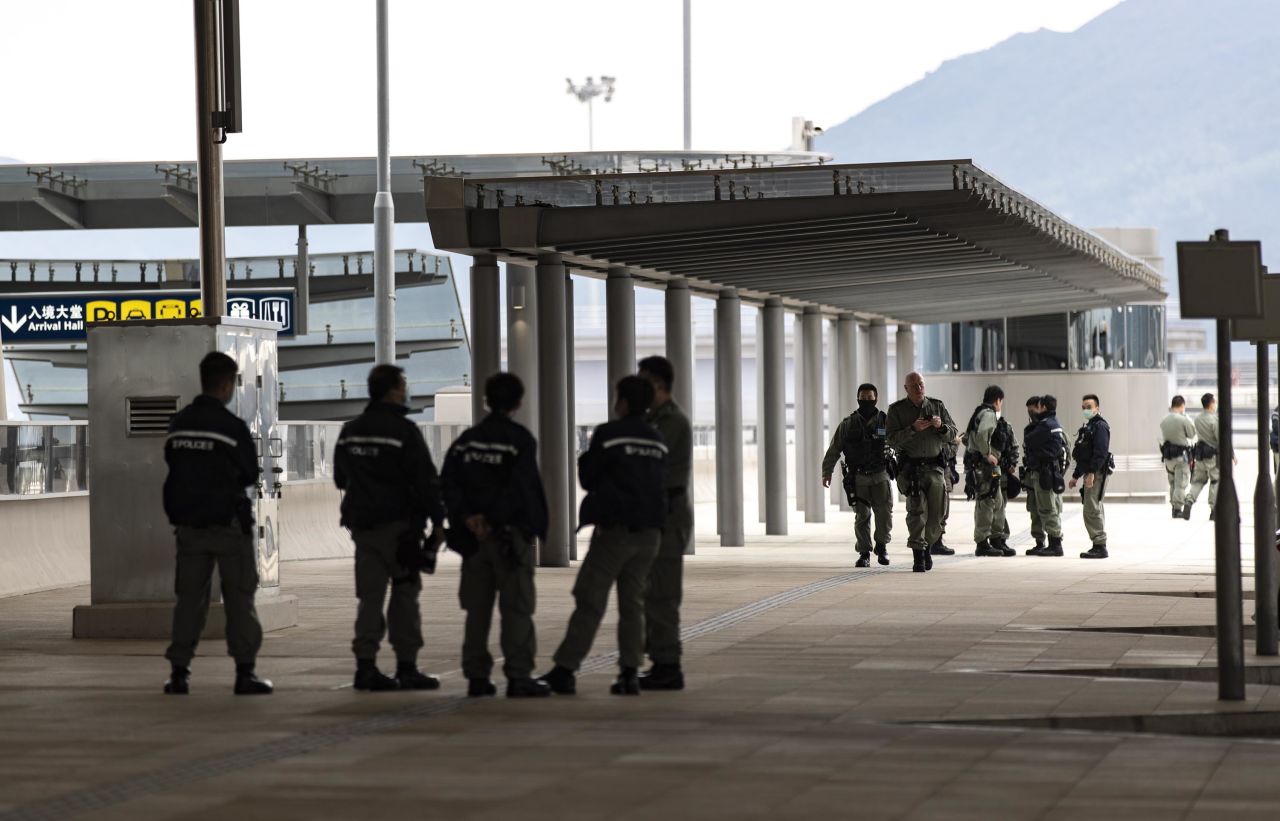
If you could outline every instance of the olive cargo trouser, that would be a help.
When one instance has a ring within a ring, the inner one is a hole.
[[[384,633],[388,635],[399,664],[414,664],[423,644],[419,600],[422,584],[418,571],[408,571],[399,564],[396,553],[400,536],[411,527],[408,521],[396,521],[365,530],[353,530],[352,535],[355,545],[355,579],[358,602],[352,651],[358,660],[375,660]],[[383,611],[389,582],[392,587],[385,617]]]
[[[907,524],[908,528],[908,545],[912,550],[928,548],[939,540],[941,533],[941,524],[947,501],[944,475],[939,468],[920,467],[918,475],[919,494],[915,496],[906,495],[907,481],[901,472],[898,478],[899,491],[906,497]]]
[[[1189,490],[1186,496],[1185,502],[1190,505],[1196,501],[1207,483],[1209,487],[1208,501],[1211,510],[1215,507],[1219,481],[1219,473],[1218,458],[1197,460]]]
[[[175,593],[177,599],[173,614],[172,639],[165,656],[173,665],[188,666],[193,658],[207,619],[214,567],[219,570],[226,625],[225,635],[229,654],[239,663],[252,665],[261,646],[262,632],[254,602],[259,580],[256,551],[253,536],[244,533],[238,524],[199,528],[178,525],[175,530],[177,546],[175,573]]]
[[[1184,458],[1180,457],[1176,459],[1165,459],[1164,464],[1168,479],[1170,504],[1174,507],[1182,507],[1187,499],[1186,495],[1191,473],[1189,462]]]
[[[580,568],[573,589],[576,606],[571,616],[565,636],[553,657],[556,665],[576,672],[590,649],[607,606],[610,589],[616,584],[619,615],[617,631],[620,667],[638,668],[643,660],[645,633],[644,621],[645,591],[651,566],[658,551],[662,531],[657,528],[634,530],[619,526],[606,528],[596,527],[591,538],[588,553]]]
[[[1027,495],[1027,507],[1031,516],[1031,531],[1034,538],[1041,539],[1048,537],[1059,539],[1062,537],[1061,521],[1062,505],[1062,495],[1056,493],[1051,489],[1046,490],[1040,486],[1038,472],[1028,470],[1022,478],[1024,491]]]
[[[992,537],[999,539],[1004,537],[1007,531],[1006,522],[1006,509],[1007,499],[1001,478],[991,476],[988,471],[983,470],[979,477],[977,495],[974,505],[974,542],[980,543]],[[994,494],[991,493],[995,484]]]
[[[650,659],[656,664],[679,664],[682,653],[679,612],[682,602],[683,558],[693,524],[693,514],[685,494],[672,496],[667,519],[663,529],[657,554],[650,568],[644,599],[645,646]]]
[[[1105,545],[1107,541],[1105,529],[1105,510],[1102,495],[1105,485],[1105,479],[1100,476],[1096,479],[1093,488],[1084,488],[1081,478],[1081,491],[1084,523],[1090,540],[1093,545]]]
[[[891,538],[892,522],[892,498],[887,472],[865,475],[860,473],[855,475],[855,494],[860,501],[854,502],[855,514],[855,542],[856,550],[861,553],[870,552],[875,544],[888,544]],[[875,524],[874,535],[874,544],[871,526],[873,515]]]
[[[519,532],[509,531],[479,541],[477,551],[463,560],[459,586],[459,602],[466,615],[462,653],[463,673],[469,679],[488,679],[495,661],[487,648],[494,605],[496,598],[500,616],[500,644],[504,658],[503,673],[509,679],[529,678],[533,672],[536,653],[536,638],[533,617],[536,607],[536,595],[534,581],[534,548],[532,542]]]

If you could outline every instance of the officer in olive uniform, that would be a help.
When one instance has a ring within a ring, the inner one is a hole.
[[[355,543],[355,579],[358,604],[352,648],[357,664],[353,687],[358,690],[376,692],[400,689],[435,690],[440,680],[417,670],[417,654],[423,645],[419,598],[424,557],[429,559],[433,570],[436,551],[443,540],[443,510],[439,478],[420,429],[407,416],[408,388],[402,368],[385,364],[372,367],[367,380],[370,401],[363,413],[343,426],[335,448],[334,475],[336,486],[345,492],[341,503],[341,524],[349,530]],[[384,674],[376,667],[376,656],[384,634],[388,634],[398,662],[394,678]],[[433,527],[425,542],[423,534],[428,520]]]
[[[1174,395],[1169,412],[1160,423],[1160,451],[1168,479],[1172,518],[1183,518],[1184,506],[1189,504],[1186,500],[1186,493],[1190,475],[1190,455],[1196,439],[1196,429],[1191,420],[1185,415],[1186,405],[1183,395]]]
[[[1106,541],[1104,500],[1106,480],[1111,471],[1110,434],[1109,424],[1101,416],[1099,398],[1093,394],[1086,394],[1081,401],[1085,423],[1078,432],[1072,455],[1075,466],[1069,486],[1074,489],[1080,482],[1086,530],[1092,544],[1090,551],[1080,553],[1081,558],[1104,559],[1108,557]]]
[[[888,565],[887,547],[892,527],[892,503],[888,471],[888,454],[886,450],[886,414],[877,408],[878,391],[874,385],[865,382],[857,390],[858,409],[840,422],[825,454],[821,468],[824,487],[829,487],[836,462],[843,456],[844,488],[855,510],[855,546],[859,556],[855,566],[862,568],[869,567],[872,548],[871,520],[873,513],[875,522],[874,549],[879,564]]]
[[[580,509],[579,522],[595,525],[586,559],[582,563],[573,590],[575,605],[565,637],[553,657],[556,666],[542,678],[556,694],[576,693],[576,672],[589,651],[608,602],[610,588],[617,584],[619,664],[620,673],[610,692],[617,695],[640,695],[638,668],[643,659],[645,642],[644,597],[650,570],[659,548],[668,503],[664,485],[667,447],[659,433],[644,420],[655,396],[651,382],[638,376],[627,376],[618,381],[616,408],[619,418],[595,428],[587,451],[579,458],[579,479],[587,494]]]
[[[228,355],[211,351],[199,364],[202,393],[172,418],[164,449],[168,472],[163,488],[163,508],[174,527],[177,545],[172,640],[165,655],[171,665],[171,675],[164,687],[165,694],[189,694],[190,665],[206,621],[214,566],[219,570],[226,623],[226,643],[236,665],[235,695],[271,694],[271,682],[257,677],[253,671],[263,635],[253,602],[259,581],[252,509],[244,488],[257,483],[259,474],[256,449],[247,425],[225,407],[235,394],[237,365]]]
[[[887,411],[887,443],[899,454],[898,488],[907,498],[908,543],[914,556],[913,572],[924,572],[933,566],[929,547],[939,539],[945,501],[944,446],[956,437],[958,431],[949,413],[941,401],[925,395],[923,376],[916,372],[907,375],[904,386],[907,397],[892,404]]]
[[[1216,399],[1212,393],[1206,393],[1201,397],[1203,412],[1195,419],[1194,426],[1198,440],[1192,452],[1193,465],[1191,484],[1185,500],[1183,518],[1189,520],[1192,506],[1198,498],[1205,485],[1209,484],[1209,494],[1210,520],[1213,521],[1219,480],[1219,422]]]
[[[966,429],[966,474],[975,478],[974,534],[975,556],[1006,557],[1015,555],[1015,551],[1004,544],[1005,536],[1006,506],[1004,473],[1000,466],[1002,454],[1009,444],[1005,439],[1004,429],[998,426],[1004,404],[1004,392],[999,386],[993,385],[986,388],[982,404],[976,408]]]
[[[1063,507],[1062,493],[1065,488],[1066,450],[1066,436],[1056,416],[1057,400],[1052,394],[1035,398],[1034,411],[1031,416],[1032,421],[1024,431],[1024,465],[1021,481],[1028,494],[1028,505],[1033,506],[1032,529],[1037,544],[1025,552],[1028,556],[1063,557],[1061,517]]]
[[[500,633],[507,698],[549,696],[548,686],[532,678],[537,648],[533,617],[537,598],[534,584],[535,538],[545,538],[548,522],[547,502],[538,469],[536,440],[528,430],[510,417],[521,405],[525,389],[517,375],[503,372],[490,376],[483,387],[489,415],[457,438],[446,454],[441,476],[450,523],[449,546],[463,556],[458,599],[466,615],[462,653],[463,674],[468,678],[468,697],[495,696],[497,688],[489,678],[495,661],[487,648],[494,605],[496,598],[501,619]]]
[[[639,361],[639,375],[651,382],[655,395],[648,420],[665,441],[668,449],[664,482],[667,501],[667,513],[658,554],[651,566],[645,600],[646,649],[653,666],[639,676],[640,688],[648,690],[680,690],[685,686],[681,664],[680,611],[682,599],[683,560],[693,529],[693,511],[688,490],[692,481],[692,432],[690,420],[670,394],[675,374],[671,363],[662,356],[651,356]]]

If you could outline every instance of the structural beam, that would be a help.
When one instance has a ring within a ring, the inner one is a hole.
[[[767,301],[762,311],[763,339],[762,369],[758,375],[763,381],[762,424],[765,460],[761,468],[765,478],[765,492],[761,502],[765,512],[766,535],[786,535],[788,530],[786,448],[785,359],[785,314],[781,300],[775,298]]]
[[[741,352],[740,301],[735,289],[723,289],[717,299],[715,315],[716,349],[716,400],[717,416],[716,439],[718,520],[720,524],[720,542],[722,546],[745,546],[743,503]]]
[[[484,397],[484,388],[486,381],[501,369],[501,301],[499,269],[496,257],[488,254],[474,255],[470,272],[471,276],[470,299],[471,318],[469,332],[471,348],[471,399],[473,424],[483,418],[486,412]]]
[[[619,379],[636,371],[635,308],[634,280],[624,267],[609,268],[606,284],[606,367],[607,383],[604,387],[609,419],[617,418],[613,400],[613,391]]]
[[[804,419],[805,435],[803,440],[805,469],[803,489],[805,500],[805,522],[824,523],[826,507],[820,473],[820,466],[823,431],[824,394],[822,365],[823,357],[823,317],[817,308],[806,308],[801,318],[803,337],[802,363],[804,395]]]
[[[571,500],[568,467],[570,446],[566,421],[568,417],[567,334],[565,268],[560,254],[546,253],[539,255],[536,269],[539,402],[539,447],[542,479],[548,503],[549,523],[548,535],[539,552],[541,566],[567,567],[570,560],[571,519],[570,506],[575,500]]]
[[[534,268],[507,262],[507,370],[521,379],[525,389],[523,403],[512,416],[515,420],[536,434],[539,430],[539,396],[538,295]]]

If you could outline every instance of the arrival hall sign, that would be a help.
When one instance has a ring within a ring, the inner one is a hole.
[[[38,344],[86,342],[87,326],[91,323],[124,320],[179,320],[203,316],[199,290],[185,290],[93,292],[0,295],[0,342],[7,344]],[[279,325],[279,337],[294,336],[294,290],[290,288],[231,290],[227,300],[227,316],[268,321]]]

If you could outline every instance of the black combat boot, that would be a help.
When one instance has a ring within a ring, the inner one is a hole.
[[[927,570],[925,561],[929,551],[922,548],[912,548],[913,556],[913,572],[923,573]]]
[[[1095,544],[1089,551],[1080,553],[1080,557],[1084,559],[1103,559],[1108,558],[1108,552],[1105,544]]]
[[[1002,537],[997,538],[993,537],[990,540],[993,548],[998,549],[1003,557],[1011,557],[1016,555],[1016,550],[1008,546],[1006,540]]]
[[[1183,506],[1177,505],[1173,505],[1171,518],[1178,519],[1183,518],[1182,512],[1183,510]]]
[[[418,670],[415,663],[400,663],[397,668],[395,676],[399,690],[435,690],[440,688],[440,682],[437,677],[425,674]]]
[[[886,545],[877,543],[874,551],[877,557],[878,564],[885,566],[890,564]]]
[[[1035,537],[1035,546],[1026,550],[1024,555],[1033,556],[1038,556],[1043,555],[1046,545],[1044,537],[1040,536],[1041,537]]]
[[[487,678],[469,679],[468,686],[467,695],[474,698],[495,696],[497,692],[497,688],[491,680]]]
[[[547,684],[553,693],[563,695],[572,695],[576,693],[576,677],[573,671],[557,665],[551,671],[537,679]]]
[[[1002,551],[991,543],[990,539],[986,539],[976,543],[975,556],[982,557],[1003,557],[1004,555]]]
[[[236,674],[233,692],[237,695],[265,695],[273,693],[272,681],[258,678],[254,672],[254,666],[251,662],[247,664],[237,663],[236,668]]]
[[[544,681],[526,677],[508,679],[506,698],[534,698],[547,697],[551,695],[551,687]]]
[[[640,674],[638,678],[640,690],[684,690],[684,679],[680,663],[670,664],[662,664],[654,663],[650,670]]]
[[[174,695],[185,695],[189,694],[189,683],[190,671],[189,667],[177,665],[172,665],[170,677],[164,686],[164,693]]]
[[[1190,521],[1191,516],[1192,503],[1188,502],[1183,506],[1182,512],[1182,519]]]
[[[622,667],[620,671],[615,683],[611,685],[610,690],[611,694],[618,695],[639,696],[641,688],[639,682],[636,668],[632,667]]]
[[[866,568],[870,567],[870,553],[868,552],[859,551],[859,557],[855,564],[855,568]]]
[[[1215,511],[1213,507],[1210,507],[1209,521],[1215,521]]]
[[[1038,555],[1049,557],[1061,557],[1064,555],[1062,541],[1062,537],[1049,537],[1048,544],[1044,551]]]
[[[950,556],[955,554],[955,550],[947,546],[940,539],[928,548],[928,552],[934,555]]]
[[[399,685],[396,679],[386,675],[377,669],[375,661],[371,659],[367,660],[361,659],[357,661],[357,668],[353,683],[354,689],[362,691],[375,692],[381,692],[397,690]]]

